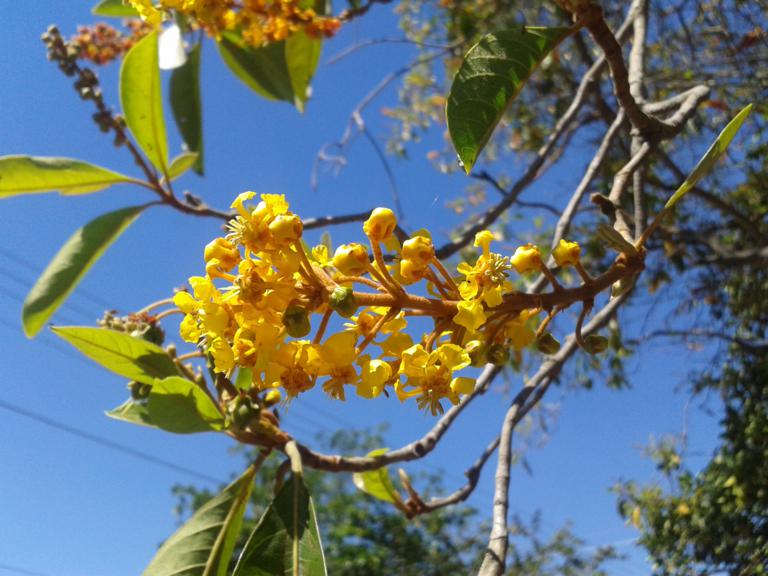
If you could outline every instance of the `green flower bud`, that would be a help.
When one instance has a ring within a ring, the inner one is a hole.
[[[151,392],[152,386],[149,384],[142,383],[135,381],[131,381],[128,385],[131,397],[134,401],[138,401],[147,399]]]
[[[487,362],[486,357],[487,347],[484,343],[478,340],[473,340],[465,344],[465,351],[469,354],[472,367],[483,367]]]
[[[255,406],[250,398],[246,397],[238,397],[234,402],[234,406],[231,410],[231,416],[233,425],[237,428],[242,429],[247,427],[254,418],[258,418],[259,410],[258,406]]]
[[[283,314],[282,319],[283,324],[286,328],[289,336],[299,338],[308,335],[311,330],[311,326],[308,312],[302,305],[290,304]]]
[[[607,338],[599,335],[592,334],[584,337],[584,350],[591,354],[598,354],[603,352],[608,349],[609,342]]]
[[[543,353],[549,355],[557,353],[560,350],[561,344],[550,332],[546,332],[539,338],[536,344],[538,350]]]
[[[505,365],[509,360],[510,356],[508,347],[499,344],[493,344],[488,348],[487,355],[487,361],[497,366]]]
[[[351,317],[358,310],[358,305],[352,289],[347,287],[338,286],[333,291],[329,299],[329,306],[342,317],[347,318]]]

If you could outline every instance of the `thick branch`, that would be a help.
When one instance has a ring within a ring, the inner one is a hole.
[[[516,396],[505,417],[501,432],[494,495],[492,528],[485,556],[479,572],[479,576],[499,576],[504,573],[508,541],[507,521],[509,504],[509,481],[513,453],[511,444],[513,433],[517,425],[540,401],[568,358],[579,348],[574,334],[568,337],[558,353],[543,363],[536,373]],[[620,297],[612,300],[602,308],[581,332],[586,335],[604,326],[627,298],[628,292]]]

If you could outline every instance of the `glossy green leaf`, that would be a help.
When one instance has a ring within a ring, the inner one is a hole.
[[[98,217],[79,229],[69,238],[43,272],[29,293],[23,305],[22,320],[25,333],[28,337],[35,336],[51,316],[65,300],[96,261],[101,257],[104,252],[139,215],[144,208],[140,206],[121,209]]]
[[[322,40],[310,37],[303,31],[299,31],[288,38],[285,42],[285,57],[294,97],[294,103],[299,111],[303,111],[305,103],[309,97],[309,89],[312,78],[319,62],[322,49]]]
[[[294,104],[296,99],[286,59],[285,46],[285,41],[275,42],[270,43],[263,47],[255,48],[246,45],[242,39],[233,33],[224,33],[218,43],[219,51],[224,62],[237,77],[254,91],[268,99],[286,101]]]
[[[740,111],[728,124],[721,132],[688,177],[681,185],[665,205],[665,209],[670,209],[691,189],[713,168],[717,161],[725,152],[727,148],[744,122],[751,112],[753,105],[749,104]]]
[[[454,80],[448,97],[446,113],[449,132],[454,146],[466,172],[469,173],[510,103],[515,99],[531,75],[549,53],[573,31],[569,28],[520,27],[486,35],[468,51]]]
[[[39,157],[16,155],[0,157],[0,198],[21,194],[43,193],[57,191],[65,195],[85,194],[95,192],[119,183],[137,183],[136,179],[81,161],[67,158]]]
[[[134,45],[124,58],[120,72],[120,100],[127,125],[139,146],[151,163],[164,174],[167,169],[168,150],[162,104],[161,82],[158,61],[158,31],[153,31]]]
[[[211,398],[196,383],[181,377],[169,377],[153,384],[147,403],[147,409],[150,420],[157,427],[170,432],[182,434],[221,430],[224,425],[224,419]]]
[[[393,503],[400,501],[398,493],[390,477],[387,466],[377,469],[353,474],[353,482],[358,489],[380,500]],[[366,455],[369,457],[373,457],[385,454],[388,450],[386,447],[372,451]]]
[[[53,326],[51,331],[72,345],[87,357],[113,372],[129,379],[148,384],[154,384],[157,379],[181,375],[177,366],[162,348],[141,338],[133,337],[126,333],[103,328],[68,326]]]
[[[272,576],[276,575],[309,576],[323,576],[327,574],[316,516],[313,503],[300,475],[291,474],[289,480],[283,485],[273,501],[264,513],[245,545],[236,566],[232,576]]]
[[[252,489],[255,469],[251,466],[242,476],[205,504],[163,544],[143,573],[143,576],[225,576],[247,504]]]
[[[194,167],[195,171],[200,175],[204,174],[203,159],[203,144],[202,121],[199,72],[200,66],[201,45],[197,42],[187,55],[187,60],[185,64],[173,70],[170,80],[170,101],[174,119],[180,133],[188,150],[198,154]]]
[[[123,0],[103,0],[91,9],[92,14],[99,16],[122,18],[138,17],[139,15],[137,11],[131,6],[123,2]]]
[[[156,427],[150,416],[146,402],[137,402],[130,399],[111,411],[104,412],[108,417],[124,421],[135,424],[152,427]]]
[[[183,152],[172,160],[168,170],[168,173],[171,180],[174,180],[182,175],[197,164],[199,157],[198,153],[190,152]]]

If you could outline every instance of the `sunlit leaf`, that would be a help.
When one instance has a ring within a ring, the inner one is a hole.
[[[453,143],[466,172],[469,173],[510,103],[514,100],[530,76],[552,50],[573,31],[569,28],[520,27],[515,29],[501,31],[486,35],[468,51],[454,80],[448,97],[446,113],[449,132]]]
[[[319,61],[322,49],[322,40],[310,37],[303,31],[298,31],[285,41],[285,57],[294,96],[294,103],[299,111],[303,111],[304,105],[309,96],[309,86]]]
[[[31,194],[57,191],[66,195],[84,194],[99,191],[114,184],[139,182],[135,179],[89,163],[67,158],[41,157],[16,155],[0,157],[0,198],[21,194]]]
[[[163,116],[161,82],[158,61],[158,33],[153,31],[134,45],[124,58],[120,73],[120,100],[127,125],[141,149],[153,165],[164,174],[167,169],[168,153],[165,124]]]
[[[378,469],[362,472],[353,473],[353,482],[358,489],[378,499],[392,503],[400,501],[398,493],[390,477],[388,468],[384,467]],[[366,455],[369,457],[374,457],[385,454],[388,450],[386,447],[372,451]]]
[[[232,33],[223,33],[218,45],[221,56],[225,63],[236,76],[254,91],[266,98],[274,100],[279,100],[295,103],[295,95],[286,59],[285,48],[285,41],[273,42],[257,49],[246,45],[242,38]]]
[[[105,214],[93,220],[78,230],[69,238],[43,272],[29,293],[24,303],[22,317],[24,331],[29,338],[37,333],[69,295],[96,261],[100,258],[105,251],[138,216],[144,208],[140,206],[127,208]]]
[[[616,230],[612,227],[605,224],[599,224],[597,232],[599,237],[609,246],[618,252],[625,253],[633,256],[637,254],[638,252],[635,246],[629,242]]]
[[[204,173],[203,162],[203,140],[199,69],[200,71],[200,62],[201,46],[198,42],[188,53],[186,63],[173,71],[170,80],[170,102],[175,122],[187,148],[191,152],[199,153],[194,168],[199,175]]]
[[[150,419],[155,426],[167,431],[180,434],[221,430],[224,425],[224,419],[211,398],[195,383],[182,377],[170,377],[153,383],[147,403],[147,411]]]
[[[138,17],[139,15],[137,11],[131,6],[124,3],[123,0],[101,0],[98,4],[93,7],[91,11],[93,15],[108,17],[123,18]]]
[[[232,576],[269,576],[280,575],[323,576],[327,574],[318,525],[313,503],[300,475],[291,474],[289,480],[284,484],[250,536],[238,560]]]
[[[242,476],[205,504],[163,544],[143,573],[143,576],[226,576],[233,550],[253,484],[255,469],[251,466]]]
[[[728,124],[721,132],[690,174],[673,195],[666,203],[665,209],[670,209],[712,169],[718,160],[725,152],[727,148],[744,122],[751,112],[753,105],[749,104],[740,111]]]
[[[174,180],[182,175],[197,164],[199,157],[198,153],[190,152],[184,152],[173,159],[169,167],[168,172],[170,179]]]
[[[126,333],[103,328],[68,326],[53,326],[52,330],[56,335],[68,342],[86,356],[111,371],[132,380],[153,385],[157,379],[181,375],[177,366],[162,348],[141,338],[131,336]]]
[[[152,421],[146,403],[128,400],[114,409],[105,413],[109,417],[135,424],[152,427],[156,427]]]

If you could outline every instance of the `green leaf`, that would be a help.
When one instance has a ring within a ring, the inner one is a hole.
[[[722,131],[701,159],[688,177],[667,202],[665,206],[665,210],[670,209],[691,189],[713,168],[717,161],[725,152],[727,148],[744,122],[751,112],[753,105],[749,104],[740,111],[728,124]]]
[[[392,503],[400,502],[401,500],[397,491],[393,484],[389,474],[388,468],[384,467],[377,469],[353,474],[353,482],[358,489],[380,500]],[[374,457],[385,454],[388,450],[386,447],[372,451],[366,455],[369,457]]]
[[[195,383],[184,378],[174,376],[156,382],[152,387],[147,404],[148,415],[154,425],[166,431],[181,434],[221,430],[224,426],[224,419],[211,398]]]
[[[174,180],[182,175],[198,163],[199,155],[194,152],[183,152],[172,160],[168,170],[168,174],[171,180]]]
[[[323,576],[327,574],[314,506],[300,475],[291,474],[290,478],[282,487],[262,517],[246,543],[236,565],[233,576],[269,576],[280,575]]]
[[[163,114],[160,73],[158,63],[158,32],[154,31],[134,45],[124,58],[120,73],[120,100],[127,125],[139,146],[151,163],[164,174],[166,173],[168,153],[165,124]]]
[[[233,383],[237,389],[242,390],[247,390],[251,388],[253,384],[253,372],[250,368],[240,367],[237,372],[236,378]]]
[[[53,326],[52,330],[55,334],[68,342],[86,356],[109,370],[129,379],[148,384],[154,384],[157,379],[181,375],[177,366],[162,348],[141,338],[132,337],[128,334],[104,328],[67,326]]]
[[[558,44],[572,33],[572,28],[522,27],[486,35],[468,51],[454,80],[448,97],[446,113],[449,132],[453,143],[466,172],[469,173],[510,103],[515,99],[531,75],[544,59]]]
[[[301,113],[309,96],[309,86],[320,59],[322,48],[322,40],[310,37],[303,31],[299,31],[288,38],[285,43],[285,57],[294,97],[294,104]]]
[[[118,183],[138,183],[138,180],[89,163],[67,158],[41,157],[16,155],[0,157],[0,198],[21,194],[41,193],[57,191],[65,195],[85,194],[98,191]]]
[[[285,101],[295,103],[296,99],[290,74],[286,59],[285,41],[273,42],[259,48],[254,48],[246,45],[242,38],[232,33],[223,33],[221,39],[218,43],[219,51],[224,62],[237,77],[254,91],[268,99]]]
[[[174,119],[180,133],[188,150],[199,154],[193,168],[198,174],[203,175],[204,171],[203,162],[203,138],[199,72],[200,64],[201,44],[197,42],[187,55],[187,60],[185,64],[173,70],[170,80],[170,101]]]
[[[252,488],[255,471],[254,467],[250,467],[241,477],[227,487],[218,495],[204,505],[175,533],[163,544],[143,573],[143,576],[225,576]]]
[[[144,208],[143,206],[126,208],[105,214],[93,220],[78,230],[69,238],[43,272],[29,293],[23,305],[22,320],[25,333],[29,338],[36,335],[43,326],[74,289],[87,272],[106,250],[138,216]]]
[[[111,411],[104,412],[108,417],[136,424],[155,428],[157,427],[152,421],[146,403],[142,402],[137,402],[130,399]]]
[[[122,18],[139,17],[138,12],[132,7],[126,4],[124,4],[122,0],[103,0],[91,9],[92,14],[99,16]]]
[[[635,246],[629,242],[616,230],[612,227],[605,224],[599,224],[597,232],[599,237],[609,246],[618,252],[625,253],[632,256],[636,256],[638,252]]]

